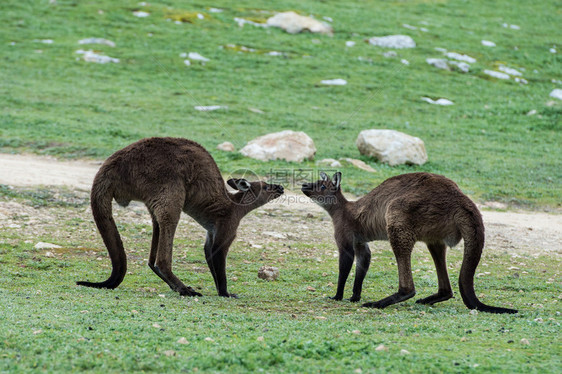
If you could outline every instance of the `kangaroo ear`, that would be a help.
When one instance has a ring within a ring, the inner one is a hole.
[[[323,181],[328,181],[329,179],[328,175],[324,172],[320,172],[320,176]]]
[[[336,172],[332,178],[332,183],[335,187],[337,190],[340,186],[341,182],[341,172]]]
[[[248,191],[251,187],[251,185],[247,180],[243,179],[229,179],[227,182],[228,185],[233,188],[240,191],[244,192]]]
[[[229,179],[227,182],[228,185],[234,189],[244,192],[249,190],[251,186],[249,182],[247,180],[243,179]]]
[[[236,185],[236,179],[229,179],[228,181],[227,179],[227,183],[231,188],[235,189],[238,189]]]

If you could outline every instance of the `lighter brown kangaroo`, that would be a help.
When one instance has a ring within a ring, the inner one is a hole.
[[[430,305],[453,298],[446,265],[446,246],[454,247],[464,238],[464,255],[459,278],[459,287],[462,298],[467,308],[494,313],[516,313],[517,310],[486,305],[479,301],[474,290],[473,279],[484,245],[484,227],[481,215],[476,206],[458,187],[453,181],[442,176],[428,173],[409,173],[389,178],[365,196],[354,202],[347,201],[341,192],[341,173],[337,172],[331,180],[325,173],[321,173],[322,180],[302,185],[302,191],[327,211],[333,220],[335,238],[339,251],[339,275],[337,291],[333,299],[342,300],[344,288],[355,257],[357,258],[355,279],[351,301],[360,301],[362,284],[370,264],[371,254],[367,242],[375,240],[389,240],[397,262],[399,277],[399,291],[378,301],[363,304],[367,307],[382,308],[411,298],[416,294],[411,269],[411,254],[416,241],[426,242],[436,267],[438,279],[438,292],[416,302]]]
[[[91,193],[91,206],[94,219],[109,253],[112,264],[112,273],[106,281],[97,283],[89,282],[77,282],[78,285],[114,289],[121,283],[126,273],[126,256],[121,239],[112,215],[112,200],[126,207],[131,200],[142,201],[152,216],[153,228],[152,241],[148,264],[151,269],[175,291],[187,296],[202,296],[192,288],[185,286],[172,272],[172,251],[174,234],[182,211],[188,214],[208,231],[204,248],[206,260],[214,279],[218,294],[227,297],[237,297],[228,293],[225,268],[227,254],[241,220],[246,214],[283,194],[283,187],[262,182],[249,182],[244,179],[229,179],[227,185],[239,191],[231,195],[227,190],[219,170],[211,155],[200,145],[190,140],[178,138],[147,138],[132,144],[116,152],[105,161],[95,177]]]

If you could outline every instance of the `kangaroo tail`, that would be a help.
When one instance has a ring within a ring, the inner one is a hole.
[[[112,215],[112,203],[113,195],[106,180],[102,177],[99,171],[94,180],[91,192],[91,206],[94,219],[109,254],[112,264],[112,272],[108,279],[102,282],[94,282],[78,281],[76,285],[98,288],[103,288],[114,289],[123,281],[127,268],[127,260],[122,241]]]
[[[464,254],[459,279],[459,285],[460,291],[464,304],[470,309],[476,309],[480,311],[492,313],[517,313],[517,310],[506,308],[489,306],[483,303],[477,298],[474,288],[474,276],[479,263],[484,245],[484,226],[481,215],[475,205],[471,204],[471,206],[466,208],[455,218],[464,240]]]

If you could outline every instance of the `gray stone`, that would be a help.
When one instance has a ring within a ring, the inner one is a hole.
[[[392,166],[402,164],[413,164],[422,165],[428,160],[424,143],[421,139],[394,130],[376,129],[362,130],[357,139],[356,144],[361,154],[376,158],[380,161],[388,164]]]
[[[549,96],[555,98],[559,100],[562,100],[562,89],[553,89],[549,95]]]
[[[416,47],[416,43],[410,36],[402,35],[388,35],[390,36],[377,37],[373,37],[368,40],[371,45],[380,46],[380,47],[400,49],[408,48],[412,48]]]
[[[270,281],[272,281],[276,280],[279,276],[279,270],[277,267],[267,266],[262,266],[258,271],[258,278]]]
[[[367,164],[363,161],[358,159],[346,158],[341,158],[340,160],[344,161],[360,169],[370,172],[376,172],[376,170],[369,165]]]
[[[316,152],[316,148],[313,141],[308,135],[303,132],[297,132],[289,130],[268,134],[257,138],[251,141],[239,151],[245,156],[264,161],[275,160],[280,159],[288,161],[301,162],[304,160],[312,160]]]
[[[223,151],[230,152],[235,151],[235,149],[234,145],[230,142],[226,141],[228,142],[224,142],[218,145],[217,144],[217,149]]]
[[[313,33],[332,34],[333,30],[331,26],[323,22],[317,20],[310,17],[302,16],[292,11],[279,13],[269,18],[266,23],[268,26],[281,28],[287,32],[293,34],[299,33],[303,31],[308,31]]]

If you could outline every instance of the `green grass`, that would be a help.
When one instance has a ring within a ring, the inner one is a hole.
[[[260,162],[214,149],[219,142],[232,141],[239,150],[246,142],[265,133],[287,129],[306,131],[315,141],[318,150],[316,158],[354,157],[363,159],[380,171],[374,175],[349,167],[344,168],[344,187],[361,195],[391,175],[417,170],[442,173],[458,182],[464,190],[479,200],[499,200],[512,205],[559,208],[562,182],[560,159],[562,103],[547,96],[562,78],[560,53],[549,52],[559,41],[555,32],[562,16],[557,1],[529,2],[491,1],[400,1],[322,2],[216,1],[213,6],[224,9],[224,13],[210,13],[202,3],[154,2],[143,8],[152,14],[146,18],[133,17],[131,10],[141,8],[137,1],[59,2],[15,1],[2,1],[0,44],[2,67],[0,74],[0,151],[51,154],[66,158],[85,157],[102,159],[133,141],[150,136],[179,136],[194,139],[209,149],[225,174],[245,166],[263,175],[275,168],[315,168],[315,163]],[[430,162],[420,167],[389,167],[360,156],[354,144],[359,131],[370,128],[396,129],[424,139]],[[308,15],[333,17],[334,37],[310,34],[290,35],[278,29],[262,29],[247,25],[241,28],[234,22],[234,16],[263,21],[273,12],[293,9]],[[435,46],[470,55],[478,60],[467,74],[440,70],[428,65],[424,59],[441,56]],[[415,49],[397,51],[398,58],[384,58],[384,49],[368,45],[364,40],[375,35],[410,34],[418,45]],[[522,70],[528,85],[488,78],[481,71],[503,64]],[[92,49],[121,60],[119,64],[100,65],[79,60],[76,49]],[[287,58],[220,48],[228,44],[251,47],[261,51],[277,50],[288,54]],[[202,12],[207,18],[179,25],[165,19],[188,12]],[[179,53],[197,51],[212,61],[186,67]],[[104,37],[117,43],[115,48],[99,45],[77,45],[78,40],[89,37]],[[448,98],[456,103],[451,107],[433,106],[419,100],[423,96]],[[194,111],[194,105],[228,105],[228,110],[209,113]],[[344,87],[319,86],[320,79],[343,78],[350,82]],[[428,32],[405,29],[403,23],[428,28]],[[482,38],[496,42],[496,48],[481,45]],[[503,27],[501,23],[520,25],[520,31]],[[345,48],[346,39],[358,42],[354,48]],[[260,108],[265,114],[249,112],[248,107]],[[410,62],[409,67],[399,63],[402,57]],[[532,117],[525,114],[534,108],[538,113]],[[51,38],[53,45],[36,41]]]
[[[378,170],[375,175],[344,166],[344,188],[356,194],[365,193],[389,176],[410,171],[432,171],[451,177],[474,199],[503,201],[511,205],[559,209],[562,181],[560,158],[562,103],[547,96],[562,78],[561,57],[548,51],[555,44],[560,51],[558,30],[561,17],[559,2],[468,1],[215,1],[211,6],[224,9],[224,13],[209,13],[204,2],[150,2],[148,18],[132,17],[131,10],[140,8],[137,1],[58,1],[4,0],[0,5],[0,151],[47,154],[65,158],[104,158],[125,145],[147,136],[179,136],[194,139],[208,148],[225,174],[246,167],[264,176],[274,170],[315,169],[315,163],[260,162],[214,149],[222,141],[232,141],[238,149],[254,137],[282,129],[303,130],[315,140],[318,158],[360,157]],[[430,308],[410,301],[382,310],[368,310],[351,303],[326,300],[335,293],[337,266],[331,234],[307,241],[263,239],[258,229],[253,240],[264,249],[251,248],[247,232],[234,242],[228,260],[229,289],[242,297],[234,301],[217,297],[202,251],[204,232],[182,221],[175,242],[174,269],[178,276],[206,296],[196,299],[178,297],[146,265],[152,228],[134,213],[118,223],[129,255],[129,273],[120,287],[113,291],[75,287],[76,280],[102,280],[110,273],[109,260],[87,209],[87,197],[64,190],[0,188],[0,202],[22,203],[23,214],[0,222],[0,372],[152,372],[371,372],[477,372],[486,373],[557,372],[561,366],[560,325],[560,259],[559,255],[517,256],[489,247],[477,271],[491,273],[475,279],[476,292],[486,304],[519,308],[519,315],[471,314],[459,298],[457,282],[462,250],[451,249],[448,261],[456,298]],[[390,167],[359,155],[354,143],[359,131],[370,128],[396,129],[424,139],[430,162],[422,166]],[[333,17],[334,37],[307,34],[289,35],[280,30],[236,26],[234,16],[261,21],[277,10]],[[363,301],[374,301],[395,291],[397,284],[396,267],[387,243],[372,243],[373,263],[365,281]],[[438,289],[430,254],[420,247],[415,252],[412,265],[419,299]],[[435,46],[476,57],[469,74],[442,71],[428,65],[424,59],[441,56]],[[417,48],[397,51],[398,58],[384,58],[381,49],[366,44],[363,39],[388,34],[408,34],[416,40]],[[503,64],[523,70],[528,86],[487,78],[482,71]],[[306,217],[295,214],[246,219],[278,230],[289,222],[300,228]],[[92,49],[121,60],[119,64],[98,65],[79,60],[76,49]],[[255,274],[261,265],[279,266],[282,276],[275,282],[260,281]],[[285,52],[286,58],[219,48],[228,44]],[[193,51],[211,59],[210,63],[185,66],[179,53]],[[165,19],[191,12],[204,12],[206,19],[178,25]],[[118,46],[77,45],[79,39],[103,36]],[[32,247],[40,240],[65,246],[49,255]],[[432,106],[419,100],[421,96],[454,100],[452,107]],[[320,79],[344,78],[350,83],[342,87],[319,86]],[[228,111],[195,112],[194,105],[228,105]],[[405,30],[402,23],[429,28],[428,32]],[[326,227],[331,224],[316,217],[305,224]],[[495,41],[497,48],[482,47],[481,39]],[[504,23],[520,25],[520,31],[501,27]],[[345,48],[347,39],[358,42],[354,48]],[[36,42],[43,39],[54,39],[53,45]],[[247,108],[259,108],[264,114],[254,113]],[[183,336],[189,344],[176,343]],[[382,343],[388,350],[375,350]]]
[[[415,304],[414,300],[437,291],[437,279],[430,255],[423,245],[415,248],[412,265],[417,291],[415,298],[383,310],[366,309],[348,301],[335,302],[326,298],[334,295],[337,276],[337,261],[333,239],[327,234],[312,242],[298,239],[269,240],[246,229],[233,244],[228,259],[229,290],[238,294],[240,299],[225,299],[217,296],[203,253],[204,230],[182,219],[175,240],[174,269],[179,278],[205,295],[198,298],[182,298],[168,288],[146,265],[151,234],[148,214],[138,215],[135,209],[117,209],[117,220],[128,254],[128,275],[116,290],[100,290],[74,286],[77,280],[103,280],[110,273],[110,262],[88,212],[79,204],[70,207],[49,199],[37,208],[35,196],[1,197],[0,202],[9,201],[36,208],[35,216],[20,215],[10,220],[20,227],[5,225],[0,242],[0,314],[0,372],[67,372],[71,371],[114,372],[166,371],[171,372],[355,372],[463,372],[490,373],[557,372],[561,362],[560,331],[560,257],[555,255],[514,255],[498,248],[487,247],[475,280],[476,293],[487,304],[518,308],[518,315],[473,314],[463,304],[458,293],[457,279],[462,258],[461,248],[449,250],[448,262],[455,298],[431,307]],[[363,301],[373,301],[394,292],[397,286],[396,264],[387,242],[373,242],[373,263],[364,284]],[[264,225],[278,230],[289,225],[284,211],[270,211],[266,220],[254,213],[245,219],[245,226]],[[263,265],[277,266],[282,274],[277,281],[269,282],[257,279],[257,269]],[[38,250],[33,247],[39,240],[63,245],[62,249]],[[307,225],[330,225],[320,217],[308,218]],[[251,248],[251,242],[262,245],[263,249]],[[351,295],[351,279],[344,296]],[[306,220],[303,214],[288,220]],[[382,343],[387,350],[376,351]],[[189,344],[177,343],[183,337]]]

